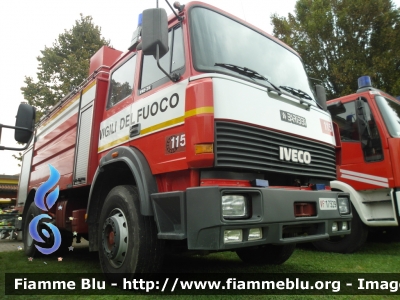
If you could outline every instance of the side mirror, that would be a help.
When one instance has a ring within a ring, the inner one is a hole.
[[[359,98],[359,99],[356,100],[356,108],[357,118],[359,130],[361,145],[363,149],[367,147],[369,142],[371,139],[371,135],[370,130],[365,111],[364,104],[363,100]]]
[[[167,14],[165,9],[159,8],[154,8],[152,9],[148,9],[143,11],[142,36],[142,43],[141,48],[144,55],[153,55],[156,59],[157,51],[157,46],[159,50],[159,58],[163,57],[168,51],[168,23]]]
[[[15,133],[14,136],[16,141],[20,143],[26,144],[26,146],[22,148],[12,148],[8,147],[0,146],[0,150],[9,150],[18,151],[25,150],[29,145],[32,140],[35,122],[35,108],[27,104],[23,103],[20,105],[17,113],[15,126],[11,126],[0,124],[0,139],[1,137],[1,132],[3,128],[15,129]]]
[[[27,104],[21,103],[20,105],[17,113],[15,127],[18,128],[24,128],[29,130],[30,131],[18,129],[15,129],[15,133],[14,137],[17,142],[22,143],[28,143],[30,140],[32,136],[35,122],[35,108]]]
[[[325,111],[327,111],[326,95],[326,91],[324,87],[325,86],[320,85],[316,85],[315,87],[317,102],[322,108]]]

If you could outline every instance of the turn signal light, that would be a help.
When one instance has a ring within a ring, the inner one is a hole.
[[[210,144],[199,144],[195,145],[195,153],[196,155],[199,154],[209,153],[213,153],[213,145],[212,143]]]

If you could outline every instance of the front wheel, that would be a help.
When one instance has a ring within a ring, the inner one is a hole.
[[[252,264],[267,265],[278,265],[282,264],[290,258],[296,248],[296,244],[289,244],[287,245],[267,245],[256,248],[245,248],[237,250],[236,252],[240,259],[244,262]]]
[[[353,218],[351,222],[351,232],[349,235],[341,236],[335,236],[325,240],[313,242],[313,244],[318,250],[327,252],[346,253],[353,253],[359,250],[363,246],[367,239],[368,235],[368,228],[361,220],[356,210],[352,205]]]
[[[124,278],[133,278],[135,273],[152,273],[157,271],[161,265],[163,254],[163,242],[157,238],[157,229],[153,217],[146,217],[141,215],[140,210],[139,196],[136,188],[132,186],[122,185],[114,188],[110,191],[106,198],[100,215],[98,233],[98,243],[100,263],[104,274],[110,282],[120,282]]]

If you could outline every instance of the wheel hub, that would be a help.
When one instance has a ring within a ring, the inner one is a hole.
[[[106,256],[115,267],[121,266],[125,258],[126,253],[128,248],[128,233],[127,222],[124,214],[118,209],[112,211],[109,217],[105,221],[103,227],[102,235],[102,239],[103,251]]]

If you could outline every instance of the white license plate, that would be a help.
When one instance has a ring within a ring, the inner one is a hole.
[[[337,203],[336,199],[332,198],[320,198],[319,201],[320,209],[323,210],[337,210]]]

